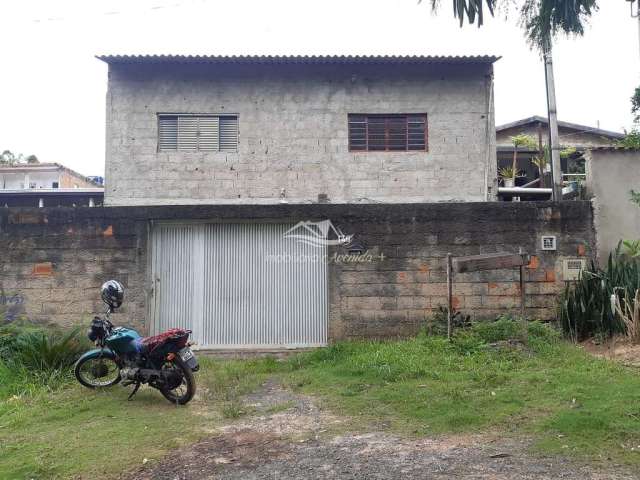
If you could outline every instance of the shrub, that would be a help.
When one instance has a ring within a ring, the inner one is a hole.
[[[547,344],[557,344],[561,339],[561,332],[560,332],[550,324],[537,321],[530,321],[528,324],[528,335],[530,341],[536,341]]]
[[[60,370],[68,368],[76,361],[83,349],[78,337],[79,329],[74,329],[67,332],[45,332],[31,333],[23,336],[18,340],[16,360],[27,369],[43,371]]]
[[[487,343],[492,343],[522,337],[523,326],[521,322],[517,321],[510,317],[506,316],[500,316],[494,321],[488,321],[475,323],[471,328],[471,331],[483,341]]]
[[[581,277],[577,282],[568,285],[560,299],[559,314],[561,327],[565,334],[576,342],[597,334],[610,336],[615,333],[626,333],[624,324],[611,308],[611,297],[614,292],[618,295],[626,296],[640,288],[640,262],[621,253],[621,245],[610,254],[605,269],[600,269],[592,262],[590,266],[582,272]]]
[[[472,355],[486,348],[487,344],[482,338],[470,330],[458,330],[453,337],[451,345],[454,351],[459,354],[467,356]]]
[[[423,328],[421,330],[420,334],[428,336],[442,336],[447,335],[448,327],[448,311],[447,307],[440,305],[430,316],[426,316]],[[458,329],[470,326],[471,322],[470,316],[454,310],[452,313],[452,328],[454,331]]]
[[[32,333],[37,333],[43,331],[42,327],[25,322],[16,323],[0,325],[0,361],[9,362],[16,356],[18,349],[18,344],[21,338],[26,335]]]
[[[0,327],[0,360],[9,366],[34,372],[50,372],[69,368],[86,348],[86,343],[79,338],[79,329],[66,330],[56,329],[47,329],[31,324],[13,324]]]

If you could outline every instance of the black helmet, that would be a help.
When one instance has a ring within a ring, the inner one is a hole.
[[[123,301],[124,293],[124,289],[121,283],[115,280],[111,280],[104,283],[101,288],[101,296],[103,300],[110,308],[114,309],[120,307]]]

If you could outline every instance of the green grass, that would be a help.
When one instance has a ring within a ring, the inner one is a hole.
[[[200,357],[201,371],[196,375],[199,397],[184,408],[169,404],[156,390],[144,386],[131,402],[126,399],[132,387],[124,388],[118,385],[104,391],[93,391],[76,384],[69,371],[31,374],[8,367],[0,362],[0,479],[115,478],[123,471],[142,465],[143,460],[153,461],[176,447],[186,445],[211,432],[227,418],[236,418],[249,412],[241,406],[240,397],[256,388],[265,377],[281,366],[273,359],[222,362]]]
[[[118,386],[102,392],[92,391],[66,380],[52,389],[37,385],[20,395],[13,395],[0,400],[0,479],[98,478],[109,478],[126,469],[142,464],[144,458],[151,460],[160,456],[173,447],[195,440],[201,432],[197,427],[201,421],[207,423],[208,417],[195,414],[192,408],[179,408],[166,402],[159,393],[150,389],[141,389],[132,402],[126,401],[129,390]]]
[[[496,336],[496,329],[505,328],[503,324],[487,331],[478,326],[474,332],[461,335],[452,344],[440,337],[425,337],[399,342],[359,342],[343,343],[294,358],[289,363],[294,372],[287,374],[288,382],[303,392],[320,395],[328,405],[344,414],[361,417],[363,423],[384,420],[400,431],[421,435],[466,432],[502,431],[507,434],[522,434],[533,437],[536,448],[546,452],[578,455],[591,460],[609,459],[640,465],[640,372],[604,360],[594,359],[579,349],[560,340],[538,323],[530,326],[528,347],[521,349],[488,347],[482,340],[497,341],[502,334],[507,338],[518,329],[515,323],[512,330]]]
[[[574,455],[589,461],[601,459],[640,465],[640,372],[608,361],[591,358],[579,349],[560,340],[552,330],[537,323],[530,324],[527,347],[491,346],[487,344],[522,335],[519,324],[503,320],[490,325],[478,325],[459,334],[452,343],[441,337],[422,336],[404,341],[372,342],[344,342],[279,361],[272,358],[225,361],[201,358],[202,369],[196,376],[200,396],[186,407],[175,407],[164,400],[158,392],[144,387],[131,403],[126,400],[129,390],[118,386],[103,392],[93,392],[75,384],[68,373],[30,375],[0,366],[0,479],[108,478],[162,456],[177,446],[185,445],[213,432],[219,425],[250,413],[240,399],[271,376],[298,391],[317,396],[322,403],[339,413],[354,418],[348,425],[365,430],[369,424],[388,424],[393,430],[412,435],[429,435],[462,432],[494,432],[531,437],[539,451]],[[273,406],[273,414],[289,406]]]
[[[4,402],[0,419],[0,479],[43,478],[67,478],[80,475],[84,478],[102,478],[112,475],[122,469],[142,464],[144,458],[154,459],[169,449],[194,439],[194,418],[188,409],[174,407],[151,391],[141,391],[134,402],[127,402],[125,389],[116,389],[100,393],[90,392],[75,386],[50,395],[42,395],[24,400],[20,399]]]

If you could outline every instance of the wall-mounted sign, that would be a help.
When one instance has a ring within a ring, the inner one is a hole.
[[[581,271],[585,269],[587,264],[587,260],[583,258],[575,258],[571,259],[563,259],[563,281],[577,281],[580,277]]]
[[[552,236],[548,235],[549,236],[542,236],[541,239],[541,249],[544,251],[556,251],[557,249],[557,240],[556,236]]]

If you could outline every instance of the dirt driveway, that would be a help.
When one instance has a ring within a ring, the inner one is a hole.
[[[213,436],[183,449],[123,477],[130,480],[275,479],[450,479],[455,478],[500,480],[505,479],[625,479],[640,478],[628,471],[589,467],[558,457],[536,457],[527,452],[527,442],[484,436],[453,436],[434,438],[406,439],[380,431],[354,434],[334,434],[348,424],[346,420],[319,409],[312,399],[286,391],[270,381],[259,391],[245,399],[255,409],[256,414],[226,426]]]

